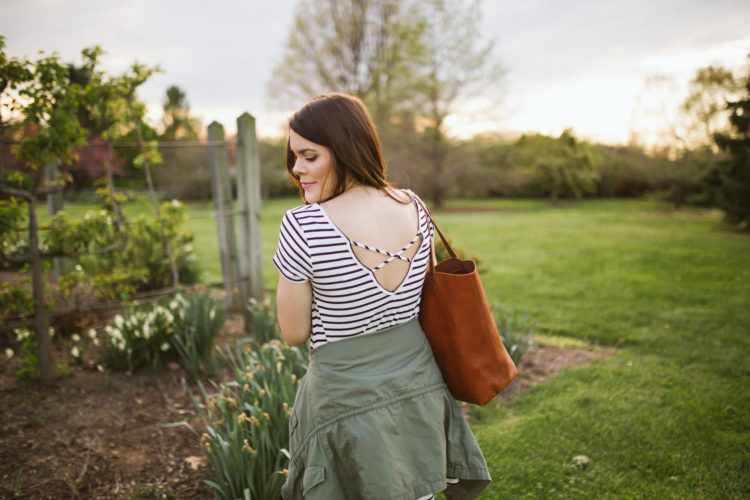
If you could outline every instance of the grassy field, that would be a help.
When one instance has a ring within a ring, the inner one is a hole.
[[[485,453],[495,481],[482,498],[748,498],[750,488],[750,236],[721,229],[719,214],[709,211],[672,211],[657,202],[596,201],[551,207],[541,204],[496,203],[497,212],[462,214],[438,213],[438,222],[458,244],[485,258],[490,268],[483,281],[490,299],[531,315],[540,331],[623,348],[618,355],[583,368],[570,369],[510,405],[499,404],[475,411],[474,430]],[[570,460],[580,454],[590,458],[589,467],[578,469]]]
[[[483,498],[750,498],[750,235],[732,232],[721,226],[719,212],[700,210],[671,211],[665,204],[649,201],[591,201],[551,206],[544,201],[452,201],[448,210],[435,214],[442,230],[460,247],[482,257],[488,268],[483,280],[490,302],[499,303],[536,320],[538,332],[621,348],[618,354],[581,368],[569,369],[511,403],[494,403],[474,411],[472,425],[488,462],[494,481]],[[289,199],[266,203],[263,215],[264,278],[269,291],[275,287],[278,276],[271,262],[281,215],[298,201]],[[187,226],[195,235],[195,249],[207,281],[221,278],[213,219],[193,219]],[[571,462],[577,454],[589,457],[588,467],[576,468]],[[190,216],[211,213],[210,206],[189,206]]]

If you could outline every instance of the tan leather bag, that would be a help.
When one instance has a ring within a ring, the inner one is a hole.
[[[491,314],[474,260],[460,260],[433,221],[434,226],[450,256],[435,266],[431,257],[422,291],[419,320],[432,348],[434,357],[449,389],[455,399],[473,404],[484,405],[511,383],[518,373],[516,367],[503,344]]]

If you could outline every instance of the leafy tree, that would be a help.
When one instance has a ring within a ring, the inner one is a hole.
[[[283,59],[276,70],[271,91],[274,96],[304,100],[322,92],[341,91],[357,94],[368,105],[381,135],[387,156],[395,152],[401,166],[411,171],[406,175],[430,181],[425,186],[435,205],[441,206],[451,181],[447,166],[456,145],[445,136],[444,119],[454,110],[457,100],[469,92],[496,82],[501,72],[491,59],[492,42],[482,42],[478,28],[480,0],[459,0],[448,2],[441,0],[316,0],[300,3]]]
[[[399,107],[411,102],[413,52],[418,49],[418,39],[421,27],[415,23],[413,3],[396,0],[315,0],[299,3],[293,28],[290,33],[282,60],[275,70],[270,91],[273,98],[303,102],[317,94],[335,91],[347,92],[358,96],[368,104],[377,124],[382,127]]]
[[[163,104],[163,121],[164,131],[161,135],[161,139],[168,141],[183,140],[197,140],[200,127],[200,120],[190,116],[190,107],[185,94],[178,86],[172,85],[166,90],[166,94]]]
[[[750,74],[745,83],[743,95],[739,99],[727,103],[727,108],[730,112],[729,121],[732,131],[728,133],[720,133],[715,135],[715,141],[719,148],[728,155],[728,159],[719,163],[717,172],[719,184],[716,199],[719,206],[724,212],[726,221],[733,224],[744,225],[746,230],[750,230]]]
[[[426,0],[419,3],[420,24],[424,26],[421,44],[419,63],[413,70],[418,74],[420,104],[419,115],[425,119],[426,154],[429,160],[428,176],[432,181],[429,186],[429,196],[436,208],[443,205],[447,189],[452,180],[446,177],[447,158],[453,148],[445,134],[445,119],[454,110],[459,97],[477,92],[497,83],[502,75],[502,68],[492,59],[493,41],[483,41],[478,28],[481,12],[479,0],[464,1]]]
[[[625,146],[603,147],[605,159],[600,169],[599,188],[599,194],[603,197],[636,197],[641,195],[651,188],[651,180],[649,176],[649,169],[653,167],[654,160],[642,148],[635,144]]]
[[[720,65],[710,65],[698,70],[689,85],[689,93],[681,106],[681,110],[683,117],[683,126],[675,133],[685,149],[712,148],[716,145],[713,140],[715,134],[726,130],[728,113],[725,101],[736,94],[740,88],[732,71]]]
[[[166,147],[160,150],[163,162],[159,169],[154,174],[156,183],[160,186],[161,190],[178,199],[208,199],[211,195],[210,188],[210,169],[206,168],[206,158],[205,151],[199,147],[189,147],[185,144],[184,147]],[[201,124],[199,119],[190,115],[190,107],[185,92],[174,84],[167,89],[163,103],[163,119],[162,123],[163,131],[159,136],[160,141],[194,141],[198,139]]]
[[[4,40],[0,39],[0,70],[3,80],[0,84],[2,108],[21,116],[21,124],[27,132],[16,149],[15,156],[26,166],[28,183],[25,187],[13,178],[7,183],[4,174],[1,178],[0,192],[10,197],[8,205],[3,205],[3,215],[11,215],[19,221],[22,213],[14,208],[25,204],[28,209],[28,254],[12,256],[6,255],[4,245],[0,254],[3,261],[28,262],[31,267],[32,288],[35,311],[36,348],[41,380],[46,384],[51,383],[54,377],[44,293],[43,270],[43,252],[40,247],[39,228],[36,213],[37,197],[59,191],[63,188],[60,184],[49,185],[42,174],[42,167],[51,163],[69,163],[73,158],[73,149],[84,144],[86,134],[77,117],[77,108],[90,97],[90,88],[69,81],[67,69],[56,54],[45,56],[33,62],[22,59],[8,58],[4,51]],[[85,65],[96,66],[98,52],[84,49],[83,54]]]
[[[294,196],[298,194],[297,190],[289,181],[284,160],[284,156],[286,149],[286,142],[283,138],[273,139],[265,139],[261,138],[259,141],[259,151],[261,170],[261,183],[262,195],[264,199],[282,196]]]
[[[135,97],[135,89],[151,75],[153,69],[135,63],[123,77],[105,80],[103,73],[96,69],[102,50],[96,47],[82,50],[85,78],[70,78],[70,65],[63,65],[55,53],[33,61],[6,57],[0,37],[0,91],[0,114],[17,117],[23,130],[23,137],[14,149],[15,156],[23,164],[24,172],[16,171],[7,175],[2,171],[0,190],[7,198],[0,202],[0,262],[30,263],[38,365],[41,382],[49,385],[54,377],[43,271],[44,263],[54,256],[80,256],[105,253],[123,245],[120,228],[112,223],[108,212],[102,212],[78,224],[71,224],[62,213],[52,219],[46,237],[41,239],[36,212],[37,201],[40,196],[61,192],[69,177],[65,175],[56,180],[47,180],[43,174],[43,166],[69,164],[75,157],[75,148],[83,146],[89,133],[81,124],[82,116],[103,129],[103,138],[109,140],[125,129],[127,119],[134,119],[136,133],[145,108]],[[116,276],[105,276],[101,273],[91,278],[94,283],[100,278],[104,284],[117,287]],[[113,205],[113,212],[118,214],[111,183],[103,194]],[[158,232],[172,262],[172,255],[164,236],[164,224],[158,223]],[[155,157],[140,142],[143,164]],[[69,274],[60,277],[60,285],[80,279]],[[28,229],[28,239],[20,233]]]
[[[545,190],[549,195],[552,202],[556,202],[562,194],[570,195],[579,198],[586,194],[592,193],[596,189],[599,173],[599,167],[603,160],[603,155],[597,147],[576,139],[573,135],[571,130],[565,130],[557,139],[539,134],[522,136],[515,144],[517,160],[520,164],[530,169],[540,181]]]

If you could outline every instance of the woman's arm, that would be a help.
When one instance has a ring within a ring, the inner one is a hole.
[[[312,328],[311,321],[312,295],[312,289],[309,282],[299,283],[293,283],[280,275],[277,290],[277,314],[282,336],[286,342],[293,346],[301,344],[310,337]]]

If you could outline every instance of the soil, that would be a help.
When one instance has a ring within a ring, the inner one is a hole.
[[[146,371],[132,375],[101,373],[93,366],[77,366],[53,387],[44,389],[31,382],[19,381],[14,374],[18,367],[15,357],[1,367],[0,380],[0,498],[68,499],[77,498],[214,498],[211,489],[203,482],[211,473],[210,466],[198,447],[198,438],[186,427],[161,427],[169,423],[186,420],[199,432],[202,428],[187,390],[197,395],[197,387],[187,381],[185,373],[176,364],[159,372]],[[507,402],[568,366],[585,364],[596,358],[614,354],[612,349],[566,349],[541,345],[526,353],[520,364],[518,378],[497,397]]]
[[[598,358],[608,357],[616,353],[617,349],[600,347],[584,348],[563,348],[551,346],[537,345],[535,349],[528,351],[524,356],[518,366],[518,375],[511,384],[498,395],[497,399],[505,401],[511,401],[519,394],[527,392],[535,385],[549,378],[553,377],[569,366],[580,366],[585,365]]]

